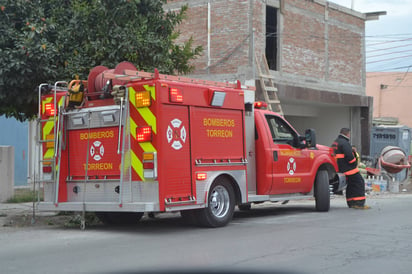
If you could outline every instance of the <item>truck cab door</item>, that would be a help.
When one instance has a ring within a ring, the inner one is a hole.
[[[272,136],[271,149],[273,153],[272,171],[273,170],[271,194],[298,193],[311,191],[312,183],[314,183],[310,181],[311,169],[314,159],[314,152],[306,148],[301,148],[299,141],[299,134],[284,120],[279,116],[266,115],[266,120]]]

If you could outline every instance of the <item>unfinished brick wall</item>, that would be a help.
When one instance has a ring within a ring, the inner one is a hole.
[[[336,82],[362,86],[364,76],[363,51],[364,19],[363,19],[330,7],[322,1],[294,0],[283,0],[283,6],[278,27],[280,35],[279,56],[279,69],[281,73],[316,79],[326,82]],[[241,66],[250,66],[251,54],[256,52],[260,55],[265,52],[266,40],[266,1],[258,0],[211,0],[211,32],[210,67],[208,67],[207,44],[207,0],[195,0],[189,1],[175,0],[168,2],[167,7],[178,7],[179,3],[189,3],[189,8],[185,22],[179,28],[181,35],[178,41],[184,41],[193,36],[195,45],[202,45],[204,49],[203,55],[192,63],[196,66],[195,74],[208,73],[219,74],[236,73]],[[254,50],[250,49],[252,28],[254,28]]]
[[[281,71],[311,77],[320,78],[326,81],[333,81],[353,84],[358,85],[362,85],[362,71],[363,61],[362,34],[364,30],[364,21],[354,16],[329,8],[316,2],[303,0],[286,0],[285,11],[283,17],[283,22],[284,28],[282,32],[283,41],[282,44],[282,64]]]
[[[227,0],[223,1],[212,1],[211,6],[211,24],[210,57],[210,65],[208,68],[207,43],[207,22],[208,10],[207,1],[190,1],[187,17],[183,24],[179,26],[180,36],[178,41],[185,41],[192,37],[194,38],[194,44],[202,46],[204,50],[203,55],[192,63],[196,66],[195,74],[210,72],[211,73],[236,73],[240,65],[248,64],[249,39],[250,39],[248,22],[249,0]],[[169,4],[179,2],[185,3],[188,1],[182,1],[176,0],[174,1],[169,1]]]

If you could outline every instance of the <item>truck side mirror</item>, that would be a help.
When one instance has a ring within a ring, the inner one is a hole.
[[[306,147],[310,148],[312,147],[316,147],[316,139],[315,130],[313,129],[306,129],[305,132],[305,137]]]

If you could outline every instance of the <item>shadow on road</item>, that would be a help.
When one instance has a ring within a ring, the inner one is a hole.
[[[160,213],[150,217],[146,213],[143,217],[136,225],[106,225],[99,223],[98,224],[86,225],[86,230],[105,231],[110,231],[151,234],[157,234],[163,232],[179,232],[196,229],[211,229],[209,228],[201,228],[188,223],[181,217],[179,212],[173,213]],[[292,205],[270,204],[265,206],[257,205],[256,207],[252,206],[250,210],[241,211],[236,208],[232,222],[238,222],[240,221],[246,223],[250,220],[256,220],[263,219],[266,217],[274,217],[291,216],[299,214],[308,214],[312,213],[319,214],[326,214],[324,213],[318,213],[312,204],[302,205]],[[80,228],[79,227],[66,228],[75,230]]]

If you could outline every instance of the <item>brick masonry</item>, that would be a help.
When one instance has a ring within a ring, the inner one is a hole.
[[[360,13],[348,13],[327,2],[318,0],[284,0],[282,9],[279,1],[237,0],[216,0],[210,1],[211,11],[211,31],[210,64],[208,68],[207,43],[207,19],[208,11],[207,0],[195,0],[190,1],[176,0],[168,2],[164,9],[176,9],[184,3],[189,3],[187,18],[179,28],[181,34],[178,42],[186,40],[193,36],[196,45],[202,45],[204,49],[203,55],[192,63],[197,67],[193,74],[237,74],[240,68],[251,67],[251,56],[255,51],[259,55],[265,51],[266,21],[266,2],[273,2],[281,12],[278,27],[280,35],[279,56],[280,64],[278,72],[284,75],[283,81],[292,81],[296,84],[307,85],[308,81],[315,84],[313,88],[364,95],[364,46],[363,41],[365,20]],[[254,49],[251,48],[252,27],[254,31]],[[346,84],[346,90],[341,90],[342,84]]]

